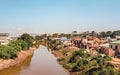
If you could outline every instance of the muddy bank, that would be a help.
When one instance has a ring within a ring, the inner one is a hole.
[[[10,68],[9,67],[21,64],[26,58],[27,60],[27,57],[31,56],[31,54],[32,56],[35,50],[35,48],[31,48],[31,49],[26,51],[22,51],[18,53],[18,57],[14,59],[7,59],[9,60],[0,59],[0,70],[2,70],[6,68]]]
[[[79,75],[78,72],[71,72],[71,69],[66,68],[66,66],[65,66],[67,62],[69,59],[69,58],[74,51],[79,50],[79,48],[73,47],[65,47],[67,48],[63,48],[61,49],[56,51],[52,51],[52,54],[56,57],[58,62],[59,62],[59,65],[60,63],[63,67],[64,68],[69,71],[70,75]]]
[[[79,50],[79,48],[73,47],[65,47],[67,48],[63,48],[55,51],[52,51],[52,53],[55,57],[59,59],[60,58],[65,57],[63,56],[68,56],[74,51]]]

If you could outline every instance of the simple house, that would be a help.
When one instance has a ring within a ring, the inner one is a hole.
[[[9,35],[10,37],[9,33],[0,33],[0,43],[1,45],[5,45],[9,43],[10,40]]]
[[[75,47],[81,48],[82,46],[82,39],[80,38],[72,38],[71,41],[71,43],[73,43]]]
[[[66,37],[62,37],[60,38],[61,42],[63,42],[64,47],[72,46],[73,45],[70,40],[71,39],[69,39]]]
[[[120,40],[117,40],[110,43],[110,48],[111,48],[115,51],[115,55],[116,57],[120,57]]]
[[[120,36],[116,36],[116,39],[119,40],[120,40]]]
[[[108,43],[107,43],[100,45],[100,47],[99,52],[102,53],[103,53],[110,56],[114,57],[115,56],[115,52],[111,47],[110,49],[110,44]]]

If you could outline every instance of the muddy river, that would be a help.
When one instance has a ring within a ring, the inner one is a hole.
[[[11,67],[7,69],[5,69],[1,71],[0,70],[0,75],[69,75],[69,72],[66,70],[57,62],[55,57],[48,51],[46,47],[42,46],[40,48],[35,51],[33,56],[28,57],[22,64],[14,66],[15,67]]]

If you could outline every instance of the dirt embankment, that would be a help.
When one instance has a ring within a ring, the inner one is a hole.
[[[32,56],[35,50],[35,48],[31,48],[31,49],[26,51],[22,51],[18,53],[18,57],[14,59],[7,59],[9,60],[0,59],[0,70],[2,70],[6,68],[8,68],[12,66],[18,65],[24,61],[26,58],[27,60],[27,57],[31,56],[31,54]]]
[[[58,59],[63,57],[66,56],[70,55],[70,52],[71,54],[74,50],[75,51],[80,49],[76,47],[65,47],[67,48],[63,48],[59,50],[53,51],[52,52],[53,55],[58,58]]]

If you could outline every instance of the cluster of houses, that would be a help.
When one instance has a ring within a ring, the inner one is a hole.
[[[71,38],[69,39],[65,37],[57,38],[51,38],[54,40],[59,40],[63,42],[63,46],[66,47],[74,46],[75,47],[87,49],[85,50],[93,54],[96,54],[101,53],[106,54],[113,57],[120,57],[120,36],[116,36],[116,39],[106,38],[101,38],[93,36],[89,36],[85,38],[76,37],[78,38],[74,37],[76,38]],[[0,43],[1,45],[5,45],[9,43],[10,41],[10,40],[14,39],[13,40],[17,38],[12,38],[11,38],[9,33],[0,33]]]
[[[92,53],[95,54],[99,53],[106,54],[113,57],[120,57],[120,40],[119,39],[115,39],[113,40],[114,39],[102,38],[98,38],[93,36],[89,36],[86,38],[75,38],[70,41],[74,44],[74,46],[81,48],[85,48],[87,51]]]
[[[68,47],[72,46],[80,48],[84,48],[85,49],[89,52],[93,54],[98,54],[99,53],[106,54],[113,57],[120,57],[120,37],[116,36],[118,37],[116,39],[106,38],[101,38],[93,36],[89,36],[85,38],[72,38],[68,39],[64,37],[60,38],[62,39],[58,38],[64,43],[62,44],[66,47],[67,45]]]

